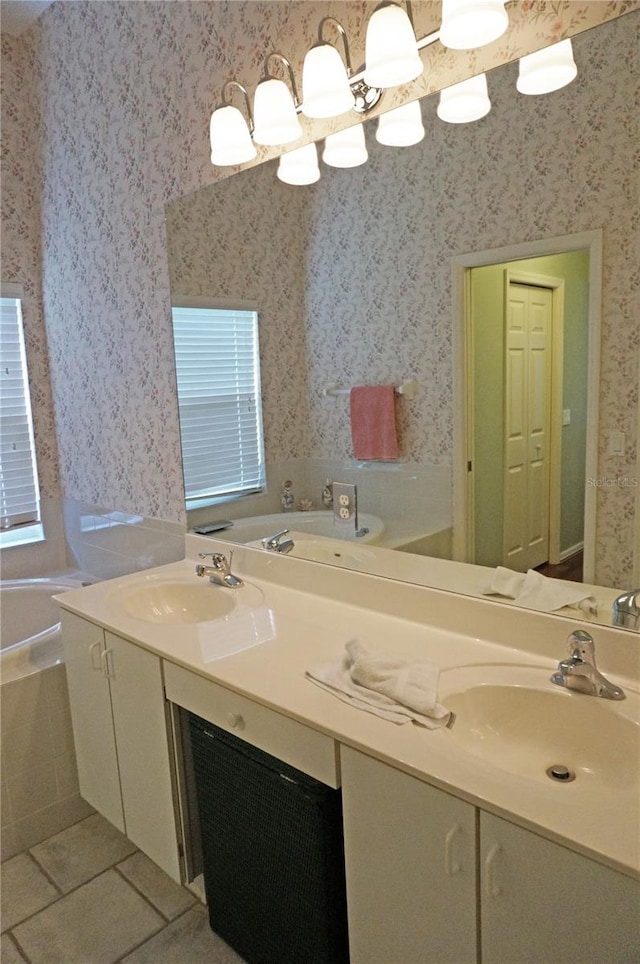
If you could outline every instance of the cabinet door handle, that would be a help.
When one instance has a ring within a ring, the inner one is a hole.
[[[458,874],[463,870],[461,860],[456,859],[455,852],[455,838],[461,832],[461,828],[459,824],[455,824],[448,832],[445,837],[445,872],[448,876],[452,877]]]
[[[500,844],[494,844],[487,855],[485,863],[485,873],[486,871],[485,882],[486,892],[490,898],[496,898],[502,894],[502,887],[497,883],[496,876],[496,861],[502,851]]]
[[[227,715],[227,720],[229,724],[232,728],[244,729],[244,725],[245,725],[243,717],[240,713],[231,711]]]
[[[101,655],[100,657],[99,653],[96,660],[96,653],[99,652],[101,645],[102,645],[100,641],[98,641],[89,646],[90,663],[92,670],[101,670],[102,668]]]
[[[113,649],[105,649],[101,655],[101,661],[103,673],[106,679],[110,679],[114,678],[113,661],[112,659]]]

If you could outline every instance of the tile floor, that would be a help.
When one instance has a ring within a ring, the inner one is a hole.
[[[205,908],[190,892],[176,884],[97,813],[4,862],[1,868],[1,935],[0,957],[3,964],[144,964],[242,964],[241,958],[210,930]]]

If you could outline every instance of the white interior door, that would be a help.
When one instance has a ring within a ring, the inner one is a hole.
[[[549,557],[549,463],[552,326],[552,291],[548,288],[526,285],[511,281],[507,284],[505,347],[505,433],[503,565],[518,571],[525,571],[546,562]]]

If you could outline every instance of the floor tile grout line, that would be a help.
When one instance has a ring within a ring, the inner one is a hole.
[[[23,957],[26,964],[31,964],[31,959],[26,952],[18,939],[11,931],[4,932],[9,935],[21,956]]]
[[[110,864],[93,875],[67,891],[63,890],[40,863],[30,850],[26,850],[16,855],[13,859],[24,854],[32,860],[38,869],[52,886],[54,886],[58,894],[50,903],[38,909],[38,910],[17,922],[5,931],[2,931],[3,934],[13,932],[14,929],[31,920],[39,914],[49,909],[63,899],[75,893],[86,885],[95,880],[103,874],[110,870],[116,870],[119,876],[132,886],[132,889],[140,893],[117,869],[117,864]],[[126,858],[118,858],[118,863],[123,862]],[[154,909],[164,918],[160,911],[155,908]],[[129,857],[140,851],[136,850]]]
[[[29,849],[24,852],[27,855],[50,884],[55,888],[59,895],[58,900],[60,896],[64,896],[64,892],[62,888],[51,875],[43,865],[39,862],[37,858],[33,853],[31,849]]]
[[[117,864],[113,865],[113,868],[119,875],[135,892],[139,894],[154,911],[161,916],[166,923],[170,923],[170,918],[157,907],[145,893],[120,870],[119,864],[124,862],[129,858],[125,858]]]
[[[196,901],[196,903],[187,908],[181,913],[171,920],[167,922],[164,927],[146,938],[138,945],[128,951],[116,961],[112,964],[125,964],[127,958],[145,945],[149,941],[155,938],[161,931],[174,924],[189,913],[196,907],[201,906],[199,901]]]

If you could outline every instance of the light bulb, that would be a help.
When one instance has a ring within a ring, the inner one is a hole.
[[[441,120],[451,123],[465,123],[477,120],[486,115],[491,110],[491,104],[488,94],[487,81],[484,73],[476,76],[441,91],[437,114]]]
[[[446,47],[454,49],[468,49],[477,48],[488,44],[499,38],[508,28],[508,15],[505,9],[504,0],[442,0],[442,22],[439,34],[440,42]]]
[[[247,162],[258,156],[243,114],[239,109],[230,105],[218,108],[212,113],[210,125],[211,163],[218,166],[234,165]]]
[[[369,86],[381,88],[391,87],[410,82],[420,75],[424,68],[417,47],[415,34],[407,13],[394,3],[374,10],[367,27],[364,80]]]
[[[388,146],[410,146],[418,143],[425,137],[425,130],[423,125],[420,105],[420,101],[413,101],[381,115],[378,122],[376,138],[379,143]]]
[[[355,101],[344,64],[336,48],[328,44],[319,44],[309,50],[304,58],[302,79],[303,97],[302,112],[307,116],[313,118],[327,118],[337,116],[352,109]]]
[[[570,83],[577,76],[577,67],[574,61],[571,40],[566,39],[539,51],[522,57],[519,63],[519,73],[516,86],[520,93],[531,95],[548,93],[557,90]]]
[[[254,97],[254,129],[253,138],[256,143],[273,146],[292,142],[302,136],[303,131],[298,119],[294,102],[290,91],[285,82],[275,78],[260,81],[256,89]]]

